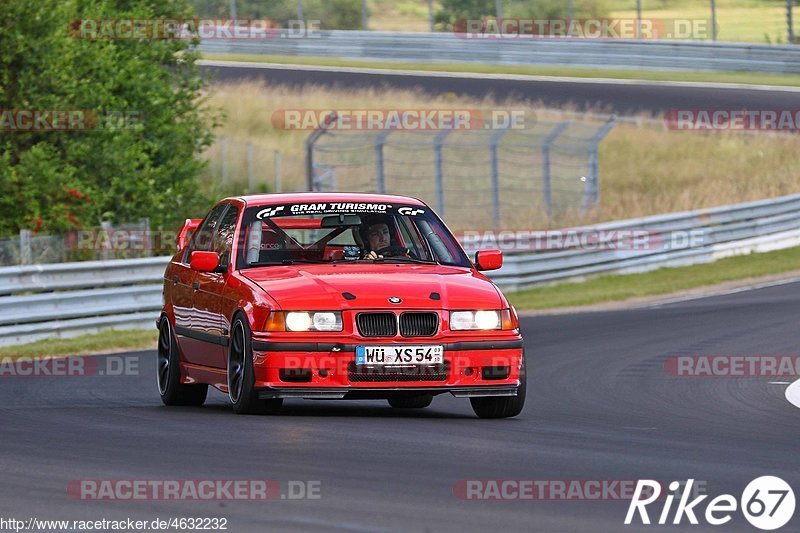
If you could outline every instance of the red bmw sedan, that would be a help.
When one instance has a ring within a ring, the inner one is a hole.
[[[210,385],[228,394],[236,414],[276,413],[285,398],[344,399],[386,399],[392,407],[401,409],[426,408],[436,395],[446,393],[470,399],[474,412],[482,418],[514,417],[522,411],[526,392],[525,361],[517,314],[502,293],[481,271],[500,268],[503,259],[500,250],[477,251],[473,263],[433,209],[411,197],[347,193],[294,193],[224,198],[202,220],[187,220],[178,238],[179,250],[171,260],[164,275],[164,309],[158,320],[158,384],[162,401],[168,405],[203,405]]]

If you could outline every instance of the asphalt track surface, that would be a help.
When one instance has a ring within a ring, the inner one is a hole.
[[[0,518],[102,519],[107,518],[227,517],[230,531],[477,531],[608,532],[631,531],[755,531],[738,512],[726,526],[634,526],[623,527],[627,501],[466,501],[454,497],[453,485],[464,479],[582,480],[703,480],[711,497],[727,492],[738,498],[750,479],[775,474],[800,489],[800,411],[784,400],[785,385],[770,384],[770,378],[689,378],[668,376],[663,367],[666,357],[677,354],[797,354],[800,338],[797,314],[800,284],[792,284],[638,310],[523,318],[530,377],[528,403],[519,418],[504,420],[475,419],[467,401],[439,395],[425,411],[394,411],[381,401],[288,401],[280,416],[235,416],[217,391],[204,408],[168,408],[161,405],[156,389],[154,351],[125,355],[139,360],[139,376],[59,378],[0,378]],[[285,484],[288,480],[321,480],[320,500],[252,502],[82,501],[67,497],[67,483],[77,479],[273,479]],[[800,519],[797,515],[784,531],[798,531]]]
[[[263,80],[271,84],[295,87],[311,84],[326,87],[355,88],[384,88],[419,89],[432,94],[453,93],[457,95],[479,98],[491,95],[500,100],[508,98],[538,101],[549,107],[573,106],[578,109],[630,114],[645,112],[656,114],[672,109],[795,109],[800,107],[800,91],[768,90],[741,87],[731,88],[630,83],[623,81],[616,83],[593,83],[585,81],[554,81],[459,77],[432,77],[428,75],[392,75],[368,73],[342,72],[335,70],[312,70],[310,66],[297,69],[233,66],[201,66],[202,70],[209,79],[224,82],[232,82],[242,80]]]

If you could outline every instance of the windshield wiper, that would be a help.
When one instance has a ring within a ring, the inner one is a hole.
[[[274,266],[281,265],[304,264],[326,264],[330,262],[323,260],[299,259],[285,259],[280,261],[272,261],[252,263],[248,266]]]

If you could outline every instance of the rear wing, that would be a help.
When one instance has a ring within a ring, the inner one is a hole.
[[[184,249],[188,244],[192,237],[195,231],[201,223],[203,219],[186,219],[184,224],[177,237],[177,247],[179,251]]]

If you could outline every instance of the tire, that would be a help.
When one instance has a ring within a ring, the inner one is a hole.
[[[391,407],[401,409],[416,409],[425,408],[431,405],[433,398],[432,394],[424,394],[420,395],[407,397],[397,397],[388,399],[388,402]]]
[[[275,414],[281,407],[284,399],[277,399],[259,400],[258,393],[254,388],[255,378],[253,363],[251,331],[249,325],[241,316],[236,316],[231,331],[227,369],[229,397],[235,414]]]
[[[478,417],[487,419],[496,418],[507,418],[514,417],[520,414],[524,406],[526,395],[527,382],[525,358],[523,354],[523,362],[520,373],[520,385],[516,396],[502,397],[487,397],[471,398],[470,400],[473,410]]]
[[[164,316],[159,324],[157,372],[157,381],[162,402],[168,406],[202,406],[207,398],[208,384],[197,384],[187,385],[181,383],[180,358],[174,334],[168,317]]]

